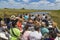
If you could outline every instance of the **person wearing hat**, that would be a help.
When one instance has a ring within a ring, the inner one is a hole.
[[[8,25],[8,29],[10,30],[11,26],[10,28],[10,24],[13,24],[14,27],[14,25],[17,21],[16,17],[14,16],[16,15],[12,15],[10,18],[10,21]]]
[[[13,15],[9,18],[14,19],[16,18],[15,15]]]

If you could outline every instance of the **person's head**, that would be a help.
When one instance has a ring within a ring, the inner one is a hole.
[[[33,14],[32,17],[34,16]]]
[[[40,27],[34,27],[35,31],[40,31]]]
[[[38,19],[34,18],[34,22],[35,21]]]
[[[22,14],[21,17],[18,17],[18,21],[24,21],[24,18]]]
[[[45,14],[42,15],[45,16]]]
[[[43,23],[42,21],[41,26],[46,27],[46,23],[44,21]]]
[[[12,20],[15,20],[16,19],[15,15],[13,15],[9,18]]]
[[[16,23],[14,22],[13,21],[11,25],[14,29],[16,27]]]
[[[7,26],[5,22],[3,21],[1,21],[1,27],[3,28],[7,28]]]
[[[27,15],[29,14],[24,14]]]
[[[25,25],[25,29],[23,30],[28,30],[29,26],[28,28],[28,25]]]
[[[45,16],[45,20],[46,19],[49,17]]]
[[[35,25],[40,27],[41,25],[41,24],[38,20],[37,22],[36,20]]]
[[[35,17],[39,16],[37,15],[39,14],[35,14]]]
[[[20,15],[20,18],[22,18],[22,15]]]
[[[30,15],[26,13],[25,15],[28,16]]]
[[[24,33],[24,32],[28,30],[29,26],[28,28],[28,25],[25,25],[24,29],[22,33],[23,35]]]
[[[39,17],[41,15],[38,14],[37,16]]]
[[[33,23],[33,20],[32,19],[28,19],[28,22]]]
[[[29,18],[30,17],[33,15],[29,14]]]

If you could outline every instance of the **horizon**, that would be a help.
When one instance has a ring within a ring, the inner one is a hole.
[[[44,9],[27,9],[23,8],[25,9],[21,8],[0,8],[0,9],[4,10],[2,9],[8,9],[8,10],[12,9],[17,10],[46,10]],[[54,10],[60,10],[60,9],[53,9]],[[49,10],[48,8],[47,10]],[[51,9],[51,10],[52,10],[52,9]]]

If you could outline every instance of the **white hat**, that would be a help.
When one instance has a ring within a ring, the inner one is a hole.
[[[11,18],[15,18],[15,15],[12,15]]]
[[[16,19],[15,15],[13,15],[9,18],[13,19]]]

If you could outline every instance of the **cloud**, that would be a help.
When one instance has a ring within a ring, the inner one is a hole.
[[[0,8],[22,8],[23,7],[22,4],[13,0],[8,0],[8,2],[4,1],[1,1],[0,4]]]
[[[43,5],[48,4],[51,2],[47,1],[43,0],[45,1],[33,2],[30,4],[43,4],[41,5],[45,4]]]
[[[56,0],[56,2],[60,2],[60,0]]]
[[[14,3],[16,1],[12,0],[8,0],[9,3]]]
[[[11,5],[12,5],[12,6],[16,4],[16,1],[14,0],[8,0],[8,2],[6,2],[10,5],[7,6]]]
[[[38,2],[32,2],[31,4],[33,8],[42,9],[50,9],[50,10],[55,8],[54,5],[55,7],[55,3],[52,3],[46,0],[42,0]],[[33,5],[34,5],[34,6],[33,7]]]
[[[32,2],[31,4],[33,8],[42,9],[52,10],[56,10],[60,9],[60,2],[59,1],[57,2],[56,0],[56,3],[52,3],[46,0],[42,0],[38,2]],[[34,6],[33,7],[33,5],[34,5]]]
[[[18,0],[16,1],[20,1],[22,0]]]
[[[32,9],[36,9],[47,10],[45,9],[49,10],[53,10],[54,9],[55,10],[60,9],[60,5],[59,7],[60,3],[58,0],[55,1],[55,3],[52,3],[46,0],[41,0],[38,2],[34,2],[28,3],[32,0],[23,0],[23,2],[17,2],[14,0],[8,0],[8,2],[4,1],[0,2],[0,8],[21,8]],[[21,0],[17,0],[19,1]],[[25,3],[24,4],[24,2],[25,2]],[[27,3],[27,4],[26,5],[26,3]]]
[[[60,9],[60,0],[56,0],[55,3],[55,5],[56,9]]]
[[[22,1],[27,3],[31,1],[32,0],[22,0]]]

